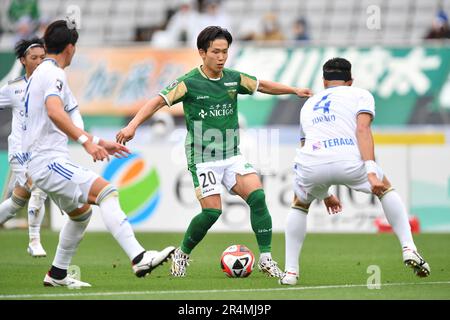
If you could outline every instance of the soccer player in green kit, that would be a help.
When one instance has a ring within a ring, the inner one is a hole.
[[[180,77],[144,105],[126,127],[119,132],[116,137],[119,143],[125,143],[134,137],[137,127],[165,105],[171,106],[182,101],[188,133],[186,139],[185,149],[188,162],[188,168],[192,175],[197,197],[203,211],[193,218],[185,234],[181,245],[174,253],[171,270],[172,276],[181,277],[186,276],[186,270],[191,252],[221,215],[221,183],[231,192],[238,195],[249,205],[252,229],[255,233],[260,253],[258,264],[260,270],[272,277],[280,277],[282,273],[277,264],[271,257],[272,221],[266,204],[264,191],[260,180],[255,170],[239,152],[239,134],[237,102],[237,94],[252,94],[257,91],[273,95],[286,94],[294,94],[301,97],[308,97],[313,94],[309,89],[295,88],[274,82],[262,80],[258,81],[255,77],[230,69],[224,68],[232,40],[232,36],[227,30],[217,26],[209,26],[200,33],[197,39],[197,45],[203,64]]]

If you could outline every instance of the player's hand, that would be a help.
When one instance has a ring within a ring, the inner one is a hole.
[[[102,161],[106,158],[109,162],[109,157],[108,153],[105,148],[99,145],[95,144],[91,141],[88,141],[83,144],[83,146],[88,153],[93,157],[94,162],[98,161]]]
[[[369,173],[368,175],[368,179],[371,186],[371,189],[372,193],[379,197],[382,196],[387,189],[387,188],[381,180],[379,180],[375,173]]]
[[[323,200],[329,214],[334,214],[338,213],[342,211],[342,206],[339,199],[334,195],[331,195]]]
[[[311,97],[313,94],[312,90],[308,88],[296,88],[295,93],[300,97]]]
[[[117,158],[127,158],[130,153],[131,155],[131,151],[123,145],[120,144],[112,141],[105,140],[101,139],[103,140],[100,140],[100,145],[105,148],[109,155],[113,155]]]
[[[119,131],[119,132],[116,136],[116,141],[121,144],[124,145],[134,137],[136,130],[135,128],[129,125],[127,126]]]

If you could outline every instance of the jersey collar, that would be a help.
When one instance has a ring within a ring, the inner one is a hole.
[[[55,66],[59,67],[56,60],[52,58],[45,58],[43,61],[43,62],[48,61],[52,62]]]
[[[205,78],[212,81],[218,81],[222,79],[223,75],[223,70],[222,72],[222,76],[219,78],[209,78],[203,71],[201,67],[203,66],[201,65],[197,67],[199,68],[198,69],[201,75]]]

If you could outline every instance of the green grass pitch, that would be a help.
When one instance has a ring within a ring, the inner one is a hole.
[[[49,255],[45,258],[32,258],[26,253],[27,241],[27,232],[22,230],[0,230],[0,300],[11,299],[121,299],[190,300],[217,299],[226,300],[285,299],[450,299],[450,234],[421,234],[415,236],[416,243],[431,266],[431,276],[424,279],[416,277],[402,262],[400,246],[393,234],[308,234],[303,248],[301,264],[301,278],[297,286],[281,287],[275,279],[266,277],[256,269],[247,279],[228,279],[220,268],[220,254],[230,244],[245,244],[257,255],[257,247],[253,234],[231,233],[210,233],[193,252],[187,278],[174,278],[169,275],[170,264],[166,263],[155,270],[147,278],[136,278],[131,271],[130,262],[109,233],[87,233],[71,264],[80,267],[82,280],[92,284],[92,288],[75,289],[43,287],[42,280],[52,261],[57,243],[58,233],[43,230],[42,242]],[[137,237],[147,249],[160,249],[167,245],[178,245],[182,238],[181,233],[137,233]],[[284,234],[273,234],[273,257],[284,267]],[[367,279],[372,275],[366,272],[370,265],[377,265],[381,271],[381,289],[367,289]]]

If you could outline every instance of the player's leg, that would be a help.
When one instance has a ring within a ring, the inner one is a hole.
[[[386,176],[383,176],[383,183],[387,189],[382,196],[379,197],[384,212],[387,219],[398,239],[402,247],[403,260],[406,265],[412,268],[419,277],[427,277],[430,273],[430,268],[428,264],[417,251],[417,249],[413,239],[407,211],[405,206],[399,195],[392,187]]]
[[[49,286],[88,287],[92,286],[90,284],[73,278],[67,273],[69,267],[73,256],[74,256],[87,228],[92,212],[91,205],[86,204],[68,213],[69,219],[68,218],[60,232],[58,244],[54,260],[53,260],[51,268],[44,278],[44,286]],[[55,199],[57,204],[58,200]]]
[[[44,215],[45,215],[45,201],[47,197],[46,193],[38,188],[32,188],[31,195],[28,205],[28,213],[29,235],[29,243],[27,251],[33,257],[45,257],[46,253],[40,242],[40,230]]]
[[[184,235],[182,243],[176,250],[174,254],[171,269],[171,275],[178,277],[184,277],[186,274],[186,269],[189,263],[189,257],[193,249],[200,243],[214,223],[218,220],[222,212],[221,197],[220,195],[221,191],[222,169],[210,167],[205,163],[199,168],[193,165],[190,169],[192,175],[197,197],[203,210],[192,219]]]
[[[226,184],[228,189],[232,185],[231,191],[240,196],[250,207],[250,217],[252,229],[254,231],[260,252],[260,257],[258,262],[258,266],[261,271],[272,277],[281,277],[282,273],[276,262],[272,258],[271,254],[272,234],[272,219],[266,204],[265,195],[261,182],[256,173],[249,173],[242,175],[239,170],[228,170],[235,178],[235,184],[229,181],[230,174],[226,173],[227,179]]]
[[[98,176],[89,188],[88,202],[94,204],[98,204],[100,208],[103,221],[110,232],[131,260],[133,270],[136,276],[141,277],[146,275],[169,259],[175,248],[171,246],[167,247],[161,251],[154,251],[156,250],[147,251],[143,248],[136,238],[133,230],[126,215],[120,206],[118,190],[103,178]]]
[[[306,236],[307,228],[307,217],[310,205],[310,203],[302,203],[295,194],[292,205],[287,216],[285,230],[285,271],[283,276],[280,280],[280,284],[289,285],[296,285],[300,272],[299,267],[301,250]]]
[[[0,225],[4,224],[7,221],[15,216],[17,212],[24,208],[27,202],[30,197],[30,190],[27,184],[27,179],[25,175],[25,170],[14,158],[10,163],[10,167],[13,172],[14,180],[14,188],[11,196],[1,203],[0,204]]]
[[[11,196],[0,204],[0,225],[4,223],[12,218],[23,208],[24,208],[27,202],[30,197],[30,193],[28,189],[20,186],[16,186],[13,191]]]
[[[376,175],[384,183],[386,190],[379,198],[385,215],[400,243],[402,247],[403,259],[406,265],[413,267],[416,274],[421,277],[429,276],[430,271],[430,267],[418,253],[414,243],[409,222],[408,214],[403,202],[397,192],[392,188],[391,184],[378,165]],[[371,193],[371,186],[368,181],[366,172],[363,163],[358,162],[356,163],[347,165],[347,169],[341,171],[348,171],[344,174],[350,179],[347,184],[350,188],[367,193]]]

